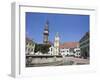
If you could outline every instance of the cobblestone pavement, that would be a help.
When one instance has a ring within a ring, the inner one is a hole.
[[[67,57],[66,56],[65,61],[74,61],[74,64],[89,64],[90,60],[88,59],[79,58],[71,57]]]

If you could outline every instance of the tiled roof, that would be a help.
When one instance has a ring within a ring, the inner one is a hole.
[[[60,48],[75,48],[80,45],[79,44],[78,42],[77,42],[66,42],[62,44],[60,44]]]

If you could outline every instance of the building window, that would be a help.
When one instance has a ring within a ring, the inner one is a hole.
[[[27,47],[24,49],[27,50]]]
[[[31,49],[31,53],[33,50],[34,49]]]
[[[31,42],[30,45],[31,47]]]
[[[30,51],[30,48],[27,50]]]
[[[28,42],[26,42],[26,45],[28,45]]]

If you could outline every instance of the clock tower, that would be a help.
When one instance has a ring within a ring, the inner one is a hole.
[[[43,34],[43,42],[44,44],[48,44],[49,43],[48,39],[49,33],[49,22],[47,21],[45,25],[45,26]]]

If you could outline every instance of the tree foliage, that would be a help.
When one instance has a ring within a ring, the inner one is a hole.
[[[44,54],[48,53],[49,49],[49,47],[52,45],[46,44],[35,44],[35,52],[34,50],[35,53],[39,51],[40,52],[42,52]]]

